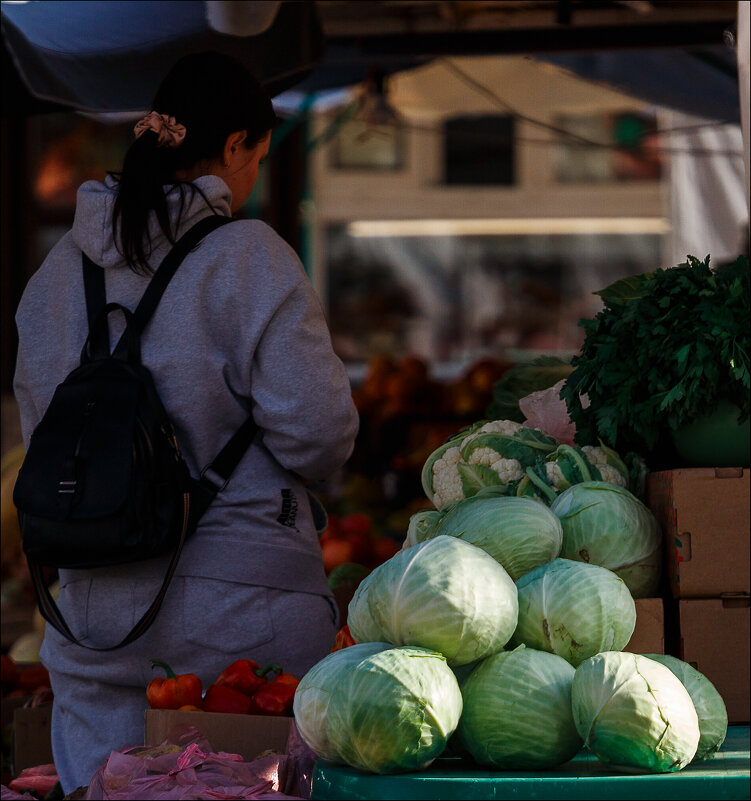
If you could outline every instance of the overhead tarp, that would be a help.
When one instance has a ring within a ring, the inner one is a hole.
[[[740,120],[737,62],[734,47],[721,45],[687,50],[672,48],[643,49],[631,51],[537,54],[536,57],[570,71],[585,79],[606,85],[651,103],[708,119],[734,123]]]
[[[63,108],[92,112],[140,111],[147,108],[159,82],[174,61],[185,53],[214,48],[239,58],[254,71],[274,95],[293,87],[302,92],[317,92],[359,84],[375,67],[385,74],[412,68],[432,60],[429,52],[410,53],[407,45],[398,51],[379,52],[363,40],[325,40],[314,2],[280,2],[270,27],[256,36],[235,36],[217,32],[210,25],[208,4],[200,0],[40,0],[26,3],[2,3],[4,113],[28,113]],[[736,122],[739,118],[738,79],[734,49],[728,45],[706,46],[685,49],[666,47],[629,50],[533,53],[537,57],[561,66],[588,80],[600,82],[646,101],[710,119]],[[236,3],[215,5],[245,6],[254,4]]]
[[[235,57],[252,70],[274,96],[298,83],[323,59],[324,37],[314,2],[282,2],[269,28],[254,36],[235,36],[217,32],[210,25],[204,0],[173,0],[165,1],[129,0],[41,0],[25,3],[2,3],[3,83],[3,111],[4,115],[63,109],[103,113],[147,110],[158,85],[174,62],[187,53],[213,49]]]

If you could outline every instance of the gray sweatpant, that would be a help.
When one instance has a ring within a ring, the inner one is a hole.
[[[69,642],[48,624],[40,657],[50,673],[54,699],[52,719],[52,745],[54,761],[65,794],[87,784],[112,751],[143,743],[147,682],[165,673],[151,669],[151,658],[163,659],[177,674],[190,672],[199,675],[206,689],[233,660],[249,657],[263,666],[273,663],[300,677],[331,650],[339,621],[334,598],[206,578],[174,577],[155,623],[141,638],[119,650],[104,652],[89,651]],[[84,638],[87,645],[105,646],[118,643],[149,606],[161,583],[161,576],[135,579],[131,568],[75,572],[82,576],[61,586],[59,605],[75,636]]]

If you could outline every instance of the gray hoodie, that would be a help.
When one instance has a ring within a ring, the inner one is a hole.
[[[319,545],[303,481],[325,479],[345,463],[353,448],[358,422],[345,367],[334,353],[321,305],[294,251],[265,223],[250,219],[224,226],[208,235],[180,266],[142,336],[142,362],[149,368],[174,425],[179,443],[194,477],[210,461],[251,412],[262,431],[236,469],[226,489],[219,494],[184,549],[177,574],[230,580],[283,589],[328,594]],[[107,299],[134,309],[149,281],[128,268],[115,245],[111,221],[116,183],[109,177],[105,183],[90,181],[80,186],[72,231],[63,236],[28,283],[16,315],[20,343],[14,385],[26,447],[57,386],[78,364],[87,330],[80,250],[104,269]],[[219,214],[230,216],[231,192],[218,176],[204,176],[195,181]],[[197,193],[183,215],[178,235],[212,211]],[[158,265],[171,247],[153,220],[154,245],[152,267]],[[119,313],[109,315],[112,346],[123,328]],[[180,200],[175,189],[167,198],[174,216]]]

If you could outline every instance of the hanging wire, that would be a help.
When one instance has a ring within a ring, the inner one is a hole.
[[[619,144],[598,142],[546,122],[520,113],[507,102],[491,89],[470,75],[448,58],[443,57],[439,60],[463,81],[480,93],[489,98],[497,105],[505,110],[514,118],[556,133],[567,139],[572,139],[576,142],[565,143],[597,148],[616,149],[622,148]],[[657,145],[652,149],[656,152],[671,154],[720,155],[743,158],[743,152],[700,148],[676,148]],[[719,122],[684,126],[669,129],[659,129],[653,132],[658,136],[706,127],[716,128],[727,123]],[[533,142],[560,145],[560,141],[521,139],[517,141]]]
[[[517,142],[553,147],[568,146],[620,151],[623,146],[613,142],[600,142],[536,118],[520,113],[509,103],[490,88],[474,78],[448,58],[438,58],[449,70],[479,93],[490,99],[513,118],[558,135],[559,139],[537,139],[532,137],[514,136],[510,137],[484,132],[463,131],[462,136],[473,137],[488,142],[505,143],[512,139]],[[324,130],[308,142],[306,148],[309,152],[334,139],[347,122],[355,118],[362,107],[362,98],[355,99],[334,112],[318,112],[318,117],[331,120]],[[684,148],[656,144],[652,149],[656,153],[671,155],[722,156],[743,159],[743,153],[739,151],[692,147]],[[432,126],[419,125],[403,121],[380,124],[377,129],[387,128],[438,135],[443,135],[442,125]],[[705,128],[717,128],[731,123],[727,121],[717,121],[655,130],[649,134],[662,137]],[[286,121],[293,127],[311,112],[311,102]]]

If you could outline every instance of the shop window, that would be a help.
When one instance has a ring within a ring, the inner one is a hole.
[[[411,353],[437,365],[464,364],[489,353],[521,360],[543,354],[570,356],[580,349],[584,336],[578,320],[593,317],[603,306],[594,292],[625,276],[650,270],[660,261],[662,235],[654,233],[467,235],[445,236],[352,236],[344,224],[326,229],[328,314],[334,347],[341,358],[353,368],[382,353],[396,358]]]
[[[515,181],[514,154],[514,137],[515,127],[513,117],[505,115],[469,115],[450,118],[444,125],[444,183],[451,185],[513,185]]]
[[[574,134],[576,138],[566,138],[562,136],[554,152],[555,173],[557,182],[570,183],[623,182],[645,180],[657,180],[661,177],[663,168],[661,155],[657,147],[658,141],[656,116],[642,113],[629,112],[591,115],[561,115],[554,121],[557,127]]]

